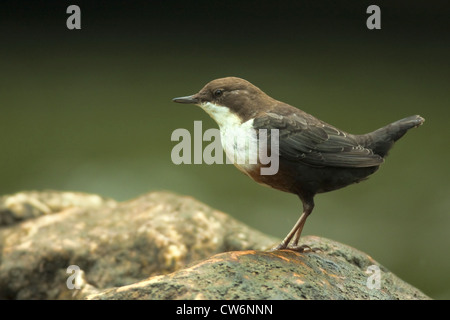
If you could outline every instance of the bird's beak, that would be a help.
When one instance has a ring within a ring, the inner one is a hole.
[[[173,99],[174,102],[188,104],[197,104],[198,102],[198,100],[195,95],[191,95],[191,96],[178,97]]]

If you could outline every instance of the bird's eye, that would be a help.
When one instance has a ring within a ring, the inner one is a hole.
[[[223,91],[222,89],[218,89],[214,91],[214,95],[215,97],[219,97],[222,96],[223,92]]]

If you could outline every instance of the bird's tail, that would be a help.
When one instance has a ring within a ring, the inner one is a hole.
[[[418,115],[414,115],[397,121],[379,129],[367,134],[359,136],[361,144],[370,149],[376,154],[380,155],[381,157],[385,157],[395,142],[403,136],[409,129],[417,127],[423,124],[425,119]]]

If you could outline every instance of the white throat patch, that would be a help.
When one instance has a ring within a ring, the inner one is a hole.
[[[229,108],[209,102],[199,104],[199,106],[213,118],[216,122],[219,125],[220,129],[228,127],[233,127],[241,125],[241,120],[238,116],[231,112]]]
[[[242,123],[240,118],[229,110],[229,108],[211,103],[210,101],[199,105],[202,109],[210,115],[220,127],[221,142],[224,150],[229,160],[240,170],[245,172],[256,164],[258,159],[257,140],[256,130],[253,129],[253,118],[243,123]],[[242,161],[246,159],[248,161]]]
[[[243,123],[240,118],[226,107],[207,102],[198,105],[210,115],[220,127],[221,144],[228,158],[227,163],[232,163],[241,171],[249,175],[257,167],[259,163],[270,164],[270,167],[261,168],[261,175],[272,175],[278,173],[279,163],[279,139],[278,130],[271,132],[270,147],[272,151],[270,156],[268,156],[268,141],[258,141],[258,133],[253,126],[254,119],[250,119]],[[263,129],[264,136],[267,137],[267,130]]]

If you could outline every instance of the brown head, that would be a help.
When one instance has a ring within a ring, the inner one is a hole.
[[[260,112],[265,110],[277,102],[257,87],[243,79],[235,77],[227,77],[214,80],[205,85],[199,92],[194,95],[172,99],[174,102],[195,104],[200,106],[218,122],[216,109],[223,107],[227,108],[231,114],[235,115],[241,119],[241,123],[253,118]]]

